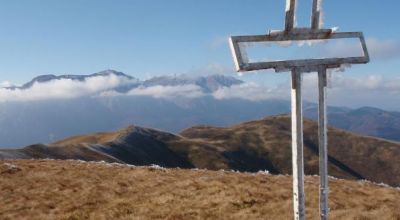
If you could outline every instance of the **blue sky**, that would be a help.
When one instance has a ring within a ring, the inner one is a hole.
[[[7,81],[22,83],[40,74],[88,74],[107,69],[115,69],[143,79],[155,75],[188,73],[195,74],[210,72],[228,72],[234,68],[227,41],[229,35],[262,34],[271,29],[282,29],[285,5],[285,0],[200,0],[57,0],[0,0],[0,82]],[[400,2],[393,0],[380,1],[376,0],[326,0],[323,5],[325,17],[325,27],[340,27],[339,31],[363,31],[367,38],[374,43],[373,47],[381,49],[368,65],[353,66],[347,73],[354,76],[365,74],[381,75],[388,79],[398,77],[400,62],[400,46],[399,14]],[[308,25],[310,1],[301,0],[299,5],[298,16],[300,26]],[[246,77],[250,80],[278,81],[279,76],[259,73]]]

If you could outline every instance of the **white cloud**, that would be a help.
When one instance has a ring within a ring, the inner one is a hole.
[[[222,75],[227,74],[231,74],[235,72],[236,72],[233,66],[228,66],[217,63],[210,63],[210,64],[200,67],[194,68],[184,73],[184,75],[197,76],[205,76],[215,74],[220,74]]]
[[[205,94],[199,86],[192,84],[172,86],[165,86],[137,87],[126,93],[119,93],[112,89],[121,86],[137,82],[124,77],[120,77],[113,75],[101,76],[87,78],[85,81],[77,81],[66,79],[55,80],[43,83],[36,83],[29,89],[13,89],[0,88],[0,102],[13,101],[25,101],[74,98],[86,96],[101,97],[128,96],[144,96],[163,99],[174,100],[178,100],[181,98],[197,98],[205,96],[211,96],[218,100],[227,99],[241,99],[253,101],[261,101],[271,99],[290,99],[290,81],[288,80],[280,83],[274,86],[267,86],[255,81],[221,88],[211,94]],[[400,78],[386,78],[380,75],[367,75],[363,77],[349,77],[348,75],[340,73],[335,73],[329,78],[328,102],[330,105],[359,106],[374,106],[383,108],[400,109]],[[317,102],[317,74],[313,73],[304,75],[303,84],[303,96],[305,100]]]
[[[351,57],[362,56],[363,54],[362,46],[361,45],[359,39],[352,38],[346,39],[348,38],[344,39],[337,39],[324,41],[320,43],[313,45],[316,49],[318,57],[326,58],[339,57]]]
[[[375,59],[384,60],[389,59],[396,58],[400,57],[400,42],[395,40],[387,39],[383,39],[368,38],[366,41],[367,46],[371,59]],[[361,44],[357,43],[353,43],[356,41],[347,41],[341,40],[333,44],[321,51],[320,50],[320,55],[325,54],[329,54],[329,57],[336,56],[340,57],[347,56],[351,56],[353,55],[358,56],[362,55]]]
[[[386,78],[381,75],[366,75],[362,77],[350,77],[342,73],[334,73],[329,77],[328,84],[328,104],[335,106],[362,107],[360,106],[372,106],[380,108],[393,109],[400,109],[400,78]],[[303,85],[303,92],[305,100],[315,102],[317,102],[317,74],[308,74],[304,76]]]
[[[395,78],[387,79],[380,75],[367,75],[363,77],[350,77],[342,73],[336,73],[329,76],[328,99],[328,104],[336,106],[347,106],[351,107],[370,106],[392,109],[400,109],[400,78]],[[276,86],[265,86],[255,83],[247,83],[233,86],[229,88],[222,88],[214,92],[213,95],[216,99],[226,99],[237,98],[254,101],[261,101],[271,99],[290,99],[290,82],[286,81]],[[317,86],[317,74],[313,73],[309,74],[304,74],[302,88],[304,100],[313,102],[317,102],[317,97],[318,93]]]
[[[2,88],[14,86],[11,82],[7,81],[2,81],[4,82],[0,82],[0,88]]]
[[[383,40],[371,38],[367,40],[367,45],[370,52],[372,58],[383,59],[397,58],[400,57],[400,42],[393,40]]]
[[[214,37],[210,43],[210,47],[213,49],[217,49],[221,47],[222,46],[227,46],[228,44],[228,42],[229,36],[218,36]]]
[[[395,78],[387,79],[380,75],[367,75],[363,77],[357,77],[359,78],[345,76],[345,74],[339,73],[335,73],[330,76],[328,82],[330,90],[341,90],[346,92],[357,93],[363,93],[367,95],[372,92],[380,92],[388,94],[395,94],[400,92],[400,78]],[[307,82],[305,86],[307,90],[312,87],[316,87],[317,83],[317,74],[313,74],[305,78]]]
[[[348,78],[341,75],[332,78],[332,85],[328,92],[331,105],[341,105],[354,107],[367,106],[371,106],[389,109],[400,109],[400,78],[386,79],[384,77],[377,75],[371,75],[361,78]]]
[[[273,99],[286,98],[290,91],[283,86],[284,85],[279,85],[275,87],[262,86],[256,83],[252,82],[251,83],[247,83],[236,85],[229,87],[224,87],[219,89],[212,94],[217,99],[229,99],[236,98],[249,100],[254,101],[260,101],[269,99]]]
[[[188,98],[195,98],[199,97],[204,96],[204,94],[199,86],[191,84],[187,85],[169,86],[162,86],[160,85],[148,87],[139,87],[132,90],[127,93],[127,95],[136,96],[150,96],[156,98],[164,98],[168,99],[181,97]]]
[[[50,99],[64,99],[80,97],[85,96],[95,95],[103,91],[109,90],[116,87],[128,84],[133,82],[131,80],[125,77],[119,77],[115,75],[110,75],[106,76],[99,76],[87,78],[83,81],[80,81],[68,79],[63,79],[53,80],[48,82],[38,83],[34,83],[31,88],[25,89],[15,89],[13,90],[4,88],[0,88],[0,102],[11,101],[28,101]]]

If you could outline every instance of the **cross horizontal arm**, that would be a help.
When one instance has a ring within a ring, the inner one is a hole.
[[[352,38],[363,38],[362,32],[332,32],[331,29],[325,29],[325,31],[313,32],[308,31],[306,32],[304,31],[294,32],[288,35],[283,32],[276,32],[266,35],[239,36],[231,36],[232,41],[236,42],[245,43],[265,42],[272,41],[285,41],[308,40],[324,40],[329,39]]]
[[[327,68],[338,68],[344,64],[362,64],[370,62],[367,58],[363,57],[348,57],[346,58],[337,58],[317,59],[297,60],[281,61],[265,62],[243,63],[238,71],[242,72],[245,71],[250,71],[270,69],[275,69],[276,72],[285,72],[294,68],[298,69],[301,72],[317,72],[321,65]]]
[[[320,66],[324,66],[327,68],[337,68],[344,64],[359,64],[368,63],[370,59],[369,56],[365,40],[362,32],[348,32],[334,33],[325,31],[311,32],[305,32],[301,31],[298,33],[291,33],[290,35],[286,35],[282,32],[273,33],[268,35],[240,36],[235,36],[230,38],[231,49],[233,54],[237,71],[250,71],[266,69],[275,69],[276,72],[284,72],[296,68],[303,72],[316,72]],[[363,56],[357,57],[334,58],[314,59],[303,59],[279,61],[257,62],[249,62],[244,54],[246,50],[238,45],[241,43],[274,42],[285,41],[295,41],[339,39],[341,38],[359,38],[363,51]]]

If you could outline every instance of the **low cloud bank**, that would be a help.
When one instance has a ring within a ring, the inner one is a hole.
[[[399,58],[400,56],[400,42],[396,40],[386,39],[380,39],[371,38],[367,39],[367,44],[368,48],[370,51],[371,57],[377,59],[386,59]]]
[[[25,101],[67,99],[85,97],[145,96],[155,98],[172,100],[182,98],[188,99],[209,96],[219,100],[228,99],[241,99],[253,101],[261,101],[271,99],[290,99],[290,82],[286,81],[275,86],[266,86],[253,82],[249,82],[229,87],[223,87],[211,93],[206,93],[200,86],[192,84],[169,86],[156,85],[147,87],[143,86],[136,87],[124,93],[118,92],[117,88],[132,85],[138,82],[124,77],[113,75],[103,76],[90,77],[83,81],[79,81],[67,79],[60,79],[42,83],[36,83],[31,87],[27,89],[14,89],[0,88],[0,102],[14,101]],[[364,105],[386,107],[400,109],[400,78],[387,79],[378,75],[369,75],[364,77],[356,78],[348,77],[341,73],[334,73],[329,78],[329,82],[328,97],[331,105],[363,106]],[[304,99],[310,101],[317,101],[317,74],[305,74],[303,81],[303,89]]]
[[[109,90],[117,87],[127,85],[133,82],[129,79],[125,77],[121,77],[114,75],[110,75],[106,76],[97,76],[88,78],[84,81],[80,81],[68,79],[59,79],[41,83],[34,83],[31,88],[25,89],[14,89],[0,88],[0,102],[13,101],[29,101],[53,99],[64,99],[75,98],[85,96],[90,96],[95,95],[103,91]]]
[[[0,89],[3,88],[15,86],[10,82],[8,81],[2,81],[4,82],[0,82]]]
[[[126,95],[137,96],[150,96],[154,98],[166,98],[166,99],[183,97],[186,98],[197,98],[205,95],[202,91],[202,90],[199,86],[191,84],[187,84],[189,85],[167,86],[162,86],[160,85],[148,87],[141,87],[133,89],[126,94]]]
[[[260,101],[270,99],[285,99],[289,96],[289,92],[290,92],[286,86],[282,84],[274,87],[263,86],[253,82],[249,82],[251,83],[246,83],[229,87],[222,88],[214,92],[213,95],[216,99],[228,99],[235,98],[248,100],[255,101]]]
[[[400,57],[400,42],[396,40],[389,39],[385,39],[367,38],[366,42],[369,53],[372,59],[377,60],[385,60],[392,59]],[[344,41],[344,42],[340,41],[335,44],[330,46],[331,47],[325,48],[328,50],[321,51],[320,55],[324,54],[328,54],[331,56],[345,57],[351,54],[358,56],[362,55],[361,45],[358,43],[356,44]],[[355,50],[361,53],[354,54]]]
[[[372,106],[396,110],[400,110],[400,78],[387,79],[378,75],[369,75],[358,78],[345,76],[343,73],[335,73],[329,76],[328,89],[328,104],[338,106],[347,106],[351,107]],[[273,87],[260,85],[256,83],[248,83],[240,85],[236,85],[229,88],[223,88],[213,93],[213,96],[217,99],[225,99],[238,98],[255,101],[260,101],[270,99],[290,99],[290,82],[287,81]],[[317,97],[318,93],[317,86],[317,74],[305,74],[303,80],[303,96],[306,101],[317,102]]]

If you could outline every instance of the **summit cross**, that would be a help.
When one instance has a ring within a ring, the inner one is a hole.
[[[303,144],[303,123],[302,100],[302,88],[301,86],[303,73],[318,72],[318,132],[319,152],[320,198],[320,219],[327,220],[329,216],[328,199],[329,190],[328,185],[327,113],[326,112],[326,104],[327,70],[331,68],[337,68],[347,64],[365,64],[370,60],[365,40],[362,32],[336,32],[332,29],[323,29],[321,19],[322,12],[321,11],[322,0],[313,0],[312,8],[311,23],[310,27],[301,28],[297,28],[295,24],[296,6],[297,0],[286,0],[286,9],[285,26],[284,30],[271,32],[263,35],[245,36],[234,36],[230,37],[230,45],[237,71],[242,72],[258,70],[273,69],[277,72],[286,72],[290,71],[292,76],[291,97],[292,145],[293,196],[294,219],[299,220],[305,219],[304,169]],[[245,48],[240,45],[250,43],[271,43],[299,41],[326,41],[330,39],[344,39],[347,38],[358,38],[361,44],[363,56],[308,59],[285,60],[258,62],[250,62],[245,55]]]

